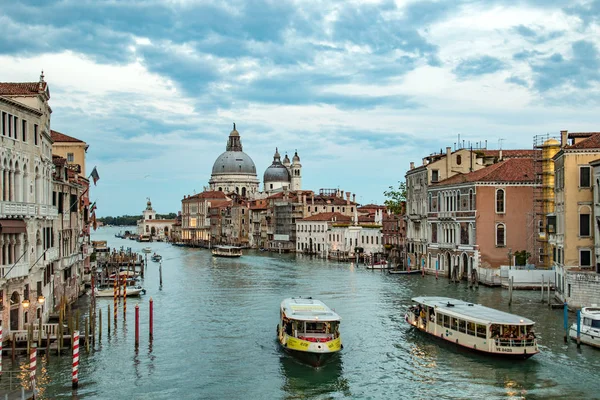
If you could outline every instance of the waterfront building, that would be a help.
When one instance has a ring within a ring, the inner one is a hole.
[[[481,269],[498,269],[502,265],[511,264],[514,252],[526,249],[528,233],[525,228],[533,205],[534,163],[533,158],[515,158],[498,162],[477,171],[456,175],[431,185],[427,192],[427,197],[429,243],[425,268],[432,273],[437,269],[440,274],[459,279],[471,277],[474,270],[480,275],[485,272]]]
[[[89,284],[91,280],[90,259],[92,248],[88,239],[90,234],[89,205],[89,180],[81,174],[82,166],[74,163],[69,163],[67,159],[57,155],[53,155],[53,163],[55,168],[53,178],[53,204],[58,208],[58,217],[54,222],[51,240],[56,243],[58,254],[54,263],[47,270],[44,282],[52,283],[52,297],[47,299],[47,305],[52,309],[59,306],[61,299],[65,298],[69,302],[75,301],[84,290],[85,283]],[[61,134],[60,140],[69,140],[74,139],[72,143],[80,143],[87,148],[85,143],[77,139]],[[76,160],[85,163],[85,158]]]
[[[364,257],[370,257],[383,254],[383,245],[382,226],[383,212],[379,209],[375,214],[367,215],[358,215],[357,211],[349,221],[338,221],[333,223],[328,236],[328,242],[329,256],[333,258],[348,259],[346,258],[354,259],[359,253]]]
[[[209,209],[212,203],[216,201],[219,202],[231,199],[221,191],[211,191],[202,192],[194,195],[186,196],[182,199],[181,224],[181,242],[192,245],[199,245],[207,247],[211,237],[211,230]]]
[[[555,213],[549,215],[548,224],[555,225],[555,234],[551,234],[549,240],[552,251],[556,275],[556,297],[576,307],[588,301],[598,302],[600,298],[599,292],[600,280],[597,275],[594,232],[597,228],[593,218],[595,209],[594,185],[598,185],[593,174],[592,168],[597,168],[597,160],[600,155],[600,132],[572,133],[561,131],[561,150],[554,156],[555,176]],[[585,296],[581,290],[583,283],[596,288],[594,298]]]
[[[226,151],[217,157],[214,163],[211,176],[209,183],[211,191],[219,191],[227,193],[237,193],[244,197],[253,198],[259,191],[259,182],[257,177],[255,164],[249,155],[244,153],[240,135],[234,124],[229,136],[226,147]]]
[[[0,83],[0,266],[0,306],[5,335],[9,335],[11,330],[19,330],[38,319],[45,320],[50,307],[44,300],[52,298],[53,272],[53,262],[58,259],[57,238],[52,224],[58,217],[57,207],[53,204],[52,187],[52,141],[50,137],[50,116],[52,111],[48,103],[50,96],[49,88],[42,73],[38,82],[12,83]]]
[[[352,220],[351,217],[335,212],[326,212],[309,216],[298,220],[296,225],[297,253],[314,254],[324,258],[328,258],[328,251],[332,243],[330,239],[331,234],[331,230],[334,224],[350,224]]]
[[[394,214],[387,210],[383,213],[382,230],[382,237],[384,248],[387,254],[387,258],[395,265],[404,265],[405,259],[405,246],[406,222],[403,214],[399,215]]]
[[[406,184],[406,261],[412,266],[425,264],[426,270],[435,270],[435,265],[430,265],[426,257],[428,238],[432,237],[428,229],[427,219],[428,215],[427,193],[430,184],[439,182],[458,174],[465,174],[476,171],[503,160],[517,158],[532,158],[534,150],[525,149],[505,150],[489,150],[479,144],[477,148],[458,148],[452,152],[451,147],[446,147],[446,152],[435,153],[422,159],[422,165],[417,167],[411,161],[410,168],[405,174]]]
[[[268,230],[269,222],[267,219],[268,203],[267,199],[258,199],[250,201],[249,205],[250,221],[248,238],[249,236],[249,246],[252,248],[264,249],[268,247]]]
[[[176,221],[175,219],[157,219],[157,212],[152,208],[152,204],[149,197],[147,200],[147,205],[145,210],[143,210],[142,219],[137,221],[137,233],[140,237],[144,236],[148,237],[152,240],[165,241],[169,240],[171,231]]]
[[[225,200],[218,200],[212,201],[209,208],[210,230],[209,246],[212,245],[229,244],[228,233],[231,222],[231,210],[232,200],[229,198]]]

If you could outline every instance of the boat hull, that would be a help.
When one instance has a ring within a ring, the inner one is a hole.
[[[580,342],[593,347],[600,348],[600,333],[597,333],[597,330],[585,329],[582,327],[580,330]],[[572,340],[577,340],[577,328],[575,323],[570,328],[569,335]]]
[[[337,352],[333,353],[315,353],[295,350],[284,347],[286,346],[281,345],[285,352],[302,362],[316,368],[321,367],[337,354]]]
[[[279,343],[284,351],[301,361],[314,367],[319,367],[323,365],[342,349],[341,337],[325,342],[312,342],[293,337],[283,333],[283,336],[278,336]]]
[[[114,293],[113,289],[107,289],[105,290],[98,290],[95,294],[96,297],[113,297]],[[128,287],[127,292],[127,297],[133,297],[140,296],[144,290],[145,289],[135,289],[131,288],[130,290]],[[123,297],[124,292],[121,288],[120,294],[118,291],[117,293],[117,297]]]
[[[390,269],[389,268],[388,273],[393,274],[401,274],[406,275],[417,274],[421,274],[421,271],[417,270],[398,270]]]
[[[212,255],[215,257],[232,258],[237,258],[241,257],[241,253],[240,255],[233,255],[217,254],[213,253]]]

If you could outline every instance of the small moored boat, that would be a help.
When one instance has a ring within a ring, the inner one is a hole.
[[[600,307],[584,307],[581,309],[580,332],[580,341],[591,346],[600,348]],[[577,324],[576,322],[571,325],[569,334],[572,339],[577,340]]]
[[[241,257],[242,255],[242,250],[240,247],[234,246],[217,246],[212,249],[212,254],[213,256],[222,257]]]
[[[310,298],[289,298],[282,301],[280,308],[280,322],[277,327],[278,341],[284,350],[302,361],[316,367],[323,365],[326,361],[343,348],[339,331],[340,316],[321,301]]]
[[[150,253],[152,251],[151,247],[146,247],[142,249],[142,252],[148,254],[146,253]]]
[[[366,269],[388,269],[389,267],[388,261],[382,260],[368,265],[367,264]]]
[[[390,274],[406,274],[404,275],[413,274],[420,274],[421,272],[420,270],[416,269],[409,269],[395,268],[391,268],[393,269],[389,269],[388,272]]]
[[[151,258],[152,261],[157,262],[161,261],[162,260],[162,256],[158,254],[154,253]]]
[[[102,289],[96,288],[95,291],[95,297],[114,297],[114,288],[107,287]],[[127,287],[127,297],[132,297],[139,296],[146,293],[146,291],[143,287],[139,286],[133,287]],[[117,290],[117,297],[124,297],[124,292],[123,288]]]
[[[417,297],[412,299],[416,304],[410,307],[405,316],[407,322],[421,331],[471,350],[487,354],[526,359],[539,352],[536,338],[533,330],[534,322],[526,318],[480,305],[445,297]]]

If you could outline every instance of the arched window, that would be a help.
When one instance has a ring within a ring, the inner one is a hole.
[[[456,163],[457,165],[461,165],[462,161],[462,159],[461,155],[457,155],[456,158]]]
[[[474,208],[474,194],[472,189],[470,189],[469,192],[469,210],[473,210]]]
[[[505,213],[505,191],[502,189],[498,189],[496,192],[496,213]]]
[[[456,211],[460,210],[460,191],[457,191],[456,194],[456,204],[455,209]]]
[[[499,247],[504,247],[506,244],[506,239],[505,224],[497,224],[496,227],[496,246]]]

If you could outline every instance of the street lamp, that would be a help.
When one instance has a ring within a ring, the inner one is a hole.
[[[39,304],[43,304],[45,301],[45,297],[42,295],[40,295],[37,300]]]
[[[28,308],[30,304],[30,301],[28,299],[24,299],[22,302],[23,309],[24,308]]]

